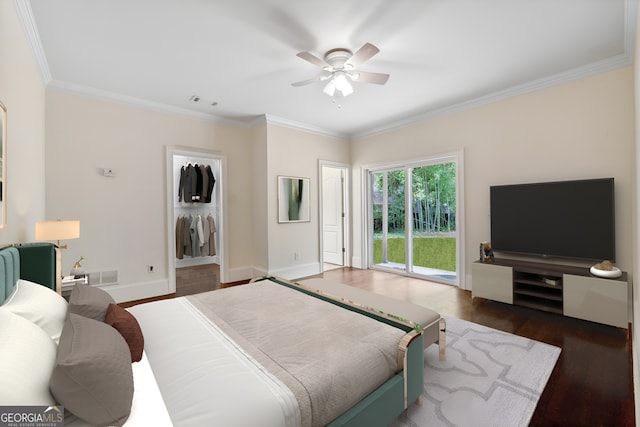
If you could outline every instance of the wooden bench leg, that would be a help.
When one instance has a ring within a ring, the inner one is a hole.
[[[442,361],[446,360],[446,321],[443,317],[439,321],[439,337],[438,341],[439,351],[439,360]]]

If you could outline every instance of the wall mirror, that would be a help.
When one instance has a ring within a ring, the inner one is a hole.
[[[5,229],[7,220],[6,217],[6,193],[7,189],[6,180],[7,174],[6,170],[7,136],[7,110],[4,104],[0,101],[0,111],[1,115],[0,126],[0,229]]]
[[[310,221],[309,212],[309,178],[305,178],[282,176],[278,176],[278,223],[301,222],[306,222]]]

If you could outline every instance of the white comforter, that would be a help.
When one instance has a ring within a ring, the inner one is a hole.
[[[139,321],[145,336],[145,349],[174,425],[179,426],[245,426],[284,427],[300,425],[300,415],[295,397],[291,391],[237,346],[184,298],[179,298],[135,306],[129,309]]]

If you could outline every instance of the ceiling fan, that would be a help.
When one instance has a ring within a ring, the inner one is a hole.
[[[324,55],[324,59],[319,58],[307,51],[299,52],[297,56],[323,69],[323,73],[313,78],[293,83],[292,86],[297,87],[321,81],[328,81],[323,90],[325,94],[333,97],[337,92],[343,96],[347,96],[354,92],[351,82],[362,82],[382,85],[386,83],[390,75],[388,74],[361,71],[357,68],[370,59],[380,51],[374,44],[366,43],[354,53],[348,49],[344,48],[337,48],[327,51]]]

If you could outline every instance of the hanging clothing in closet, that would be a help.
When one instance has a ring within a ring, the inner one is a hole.
[[[204,173],[205,173],[208,178],[208,182],[207,189],[205,194],[205,198],[204,202],[207,203],[211,203],[212,199],[212,193],[216,182],[212,169],[210,165],[206,165]]]
[[[198,232],[199,215],[190,216],[190,225],[189,230],[191,238],[192,254],[193,257],[200,256],[201,254],[200,248],[200,244],[202,232]],[[200,224],[200,230],[202,227],[200,222]]]
[[[176,235],[176,258],[182,259],[186,256],[196,257],[201,256],[216,256],[215,237],[216,226],[213,217],[210,213],[206,218],[200,215],[179,216],[176,221],[175,233]]]
[[[215,238],[214,234],[216,230],[216,227],[214,219],[210,213],[206,218],[209,230],[209,241],[208,239],[209,245],[209,250],[208,255],[211,256],[215,256],[216,254]]]
[[[178,201],[190,203],[211,203],[213,189],[216,181],[210,165],[201,165],[189,163],[181,167],[178,191]]]
[[[176,220],[175,234],[176,258],[183,259],[185,254],[185,224],[184,217],[180,216]]]

